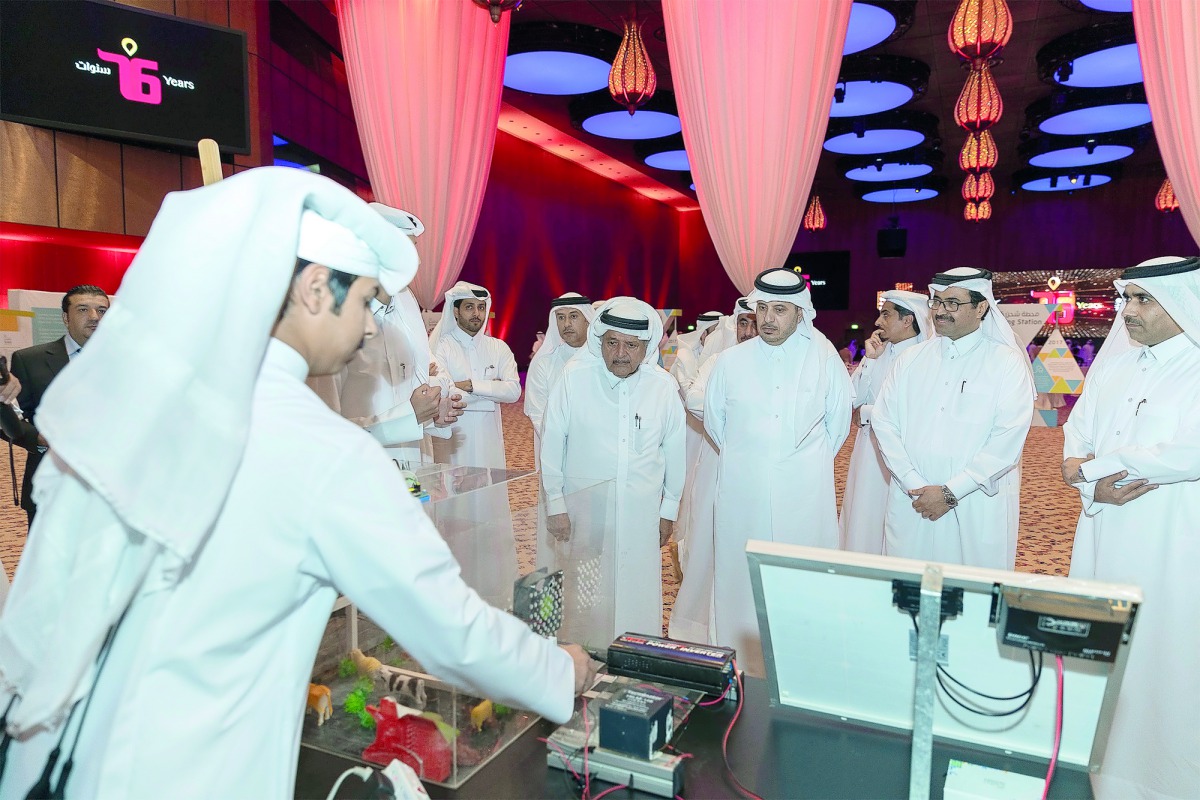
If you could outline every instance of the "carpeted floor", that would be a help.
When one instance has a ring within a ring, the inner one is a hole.
[[[1075,524],[1080,508],[1078,495],[1062,483],[1059,473],[1063,440],[1061,428],[1031,428],[1024,452],[1021,529],[1017,559],[1017,570],[1026,572],[1067,575]],[[536,551],[535,512],[538,482],[535,475],[513,481],[510,485],[510,504],[514,515],[519,563],[522,573],[532,570]],[[504,428],[509,469],[533,470],[532,428],[519,403],[503,406]],[[10,579],[24,545],[26,536],[25,513],[8,501],[0,507],[0,554]],[[664,627],[679,588],[664,550],[663,568],[664,604]],[[854,437],[849,437],[838,455],[835,466],[838,500],[840,504]],[[11,485],[8,458],[0,458],[0,485],[7,494]],[[16,449],[17,476],[23,473],[24,451]]]

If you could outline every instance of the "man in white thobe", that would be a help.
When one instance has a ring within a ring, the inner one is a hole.
[[[588,327],[595,315],[590,299],[574,292],[567,292],[551,302],[550,313],[544,341],[531,360],[526,380],[524,409],[532,424],[534,435],[534,449],[535,469],[540,466],[541,429],[546,406],[550,393],[561,377],[566,364],[586,343]]]
[[[506,343],[485,333],[492,300],[490,293],[483,287],[460,281],[446,292],[442,317],[430,338],[430,348],[436,361],[443,365],[466,402],[464,413],[454,426],[452,438],[434,440],[434,459],[440,463],[504,469],[506,465],[501,410],[501,404],[517,402],[522,392],[514,355]]]
[[[310,668],[339,588],[432,673],[491,698],[565,721],[572,714],[572,675],[588,664],[581,651],[567,653],[489,605],[463,584],[449,551],[374,438],[330,410],[304,383],[306,375],[336,372],[375,331],[368,303],[380,284],[394,295],[414,276],[418,260],[413,244],[348,190],[311,173],[269,167],[247,171],[208,187],[169,194],[121,286],[121,298],[85,354],[60,374],[40,405],[39,424],[54,445],[34,480],[40,508],[0,622],[0,697],[10,740],[0,796],[151,797],[291,797]],[[161,299],[198,291],[222,315],[183,315]]]
[[[839,523],[842,549],[875,554],[883,554],[884,516],[890,477],[871,434],[871,420],[873,405],[884,380],[901,353],[933,335],[927,296],[898,289],[883,293],[883,303],[876,321],[877,330],[866,340],[864,357],[851,376],[855,408],[859,411],[857,431],[849,466]]]
[[[606,302],[588,328],[587,352],[570,361],[550,397],[544,418],[542,467],[549,535],[562,542],[571,537],[571,522],[564,496],[600,480],[614,481],[615,517],[606,535],[615,581],[613,636],[629,631],[660,636],[662,629],[661,547],[667,544],[677,517],[683,484],[684,414],[675,380],[657,364],[655,345],[661,338],[661,319],[650,305],[630,297],[617,297]]]
[[[1200,790],[1200,694],[1195,687],[1200,654],[1200,598],[1194,585],[1200,564],[1200,415],[1200,258],[1165,257],[1148,261],[1125,271],[1115,283],[1125,302],[1088,376],[1083,392],[1064,427],[1064,479],[1078,489],[1084,503],[1074,541],[1070,577],[1136,584],[1145,592],[1101,770],[1093,782],[1097,798],[1194,798]]]
[[[433,461],[430,437],[447,438],[452,434],[450,426],[461,414],[464,403],[449,377],[433,365],[419,305],[407,287],[392,298],[382,287],[370,304],[379,333],[368,340],[347,366],[335,375],[310,377],[308,383],[332,409],[363,427],[382,444],[390,457],[404,468]],[[416,238],[425,230],[415,215],[377,203],[370,203],[374,209],[406,235]],[[439,419],[440,406],[446,396],[453,400],[448,419]]]
[[[995,303],[989,271],[963,267],[935,275],[930,290],[936,337],[911,347],[896,360],[880,391],[872,413],[872,427],[879,450],[892,477],[885,514],[884,553],[900,557],[1009,570],[1015,567],[1020,497],[1020,458],[1033,413],[1034,390],[1029,360]]]
[[[691,462],[681,503],[681,512],[676,534],[684,573],[669,623],[669,635],[675,639],[712,644],[712,603],[714,572],[714,519],[717,484],[718,451],[703,427],[705,391],[719,352],[757,336],[756,315],[746,298],[737,298],[732,314],[708,334],[705,345],[707,357],[684,395],[689,424],[698,426],[701,430],[695,461]]]
[[[717,325],[721,319],[721,313],[714,311],[710,311],[699,315],[694,330],[678,335],[676,358],[670,371],[680,385],[681,392],[686,392],[694,378],[699,367],[699,357],[706,331]]]
[[[755,306],[759,336],[718,354],[705,392],[704,426],[720,453],[715,514],[714,641],[736,648],[748,675],[765,675],[757,619],[745,554],[746,540],[755,539],[836,548],[838,535],[833,459],[848,433],[851,411],[851,391],[848,373],[835,348],[812,324],[815,313],[807,280],[793,270],[776,267],[758,275],[748,301]]]

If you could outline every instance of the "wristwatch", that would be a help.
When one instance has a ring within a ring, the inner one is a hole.
[[[958,505],[958,500],[950,489],[945,486],[941,486],[944,501],[949,508],[954,508]]]
[[[1082,465],[1081,463],[1074,477],[1074,483],[1086,483],[1087,480],[1083,472]]]

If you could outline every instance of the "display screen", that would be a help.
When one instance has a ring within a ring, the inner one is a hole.
[[[794,252],[789,255],[785,265],[789,268],[800,272],[809,279],[814,307],[818,310],[848,310],[849,300],[850,251],[817,251],[813,252]]]
[[[213,138],[224,153],[250,153],[246,38],[242,32],[169,17],[96,0],[3,0],[0,4],[0,118],[23,123],[132,140],[194,148],[200,139]]]

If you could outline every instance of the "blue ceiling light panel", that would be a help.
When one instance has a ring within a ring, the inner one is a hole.
[[[838,159],[836,170],[850,180],[874,183],[898,182],[910,180],[926,176],[942,165],[943,157],[942,151],[926,148],[915,148],[901,152],[868,156],[848,156]]]
[[[1040,136],[1022,143],[1018,149],[1020,156],[1032,166],[1052,169],[1076,167],[1085,167],[1108,163],[1126,158],[1154,136],[1149,125],[1128,130],[1109,133],[1078,136]]]
[[[937,133],[938,119],[927,112],[908,110],[895,110],[865,117],[830,119],[824,144],[824,150],[842,155],[862,155],[886,153],[910,149],[928,141],[938,141]]]
[[[287,140],[277,135],[273,135],[273,147],[280,147],[288,145],[289,143]]]
[[[1026,110],[1027,125],[1046,133],[1060,135],[1098,134],[1130,129],[1151,123],[1150,110],[1143,87],[1139,84],[1122,88],[1083,90],[1061,89],[1048,97],[1030,104]]]
[[[930,68],[922,62],[907,57],[890,55],[854,55],[843,59],[831,106],[830,116],[834,118],[858,117],[892,110],[922,95],[928,86]]]
[[[1132,13],[1133,0],[1078,0],[1082,5],[1095,11],[1122,13]]]
[[[681,126],[672,92],[659,90],[654,97],[632,115],[617,105],[612,99],[607,89],[577,96],[570,102],[569,111],[574,127],[601,137],[629,140],[655,139],[680,133]]]
[[[560,51],[542,51],[511,55],[506,58],[503,83],[505,87],[536,94],[555,95],[571,95],[584,93],[607,87],[611,64],[594,57],[582,54]]]
[[[514,24],[511,28],[503,82],[506,88],[537,94],[552,95],[577,95],[606,88],[610,69],[620,44],[620,37],[611,32],[589,26],[556,22],[534,22],[520,25]]]
[[[1143,79],[1134,28],[1131,19],[1123,17],[1116,20],[1094,25],[1069,33],[1050,42],[1039,50],[1036,57],[1039,77],[1045,82],[1076,88],[1101,88],[1140,84]]]
[[[867,49],[883,42],[896,39],[904,35],[914,22],[916,0],[857,0],[852,5],[843,51],[843,55],[850,55]]]
[[[1120,176],[1120,165],[1108,164],[1096,167],[1047,169],[1031,167],[1019,170],[1013,174],[1013,184],[1027,191],[1040,192],[1070,192],[1100,187]]]
[[[635,154],[639,160],[651,167],[659,169],[684,172],[690,170],[690,166],[681,132],[673,135],[651,140],[643,140],[635,143],[634,148]]]
[[[946,189],[947,179],[940,175],[929,175],[915,179],[880,184],[874,183],[859,183],[856,188],[861,200],[874,203],[902,203],[919,202],[935,198]]]

